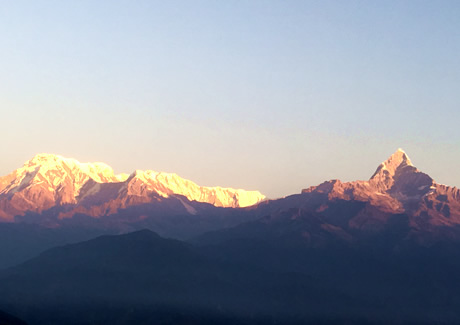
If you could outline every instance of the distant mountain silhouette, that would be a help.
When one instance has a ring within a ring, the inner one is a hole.
[[[198,247],[176,240],[162,238],[147,229],[138,232],[115,236],[104,236],[84,242],[51,249],[21,265],[0,272],[0,307],[25,319],[31,324],[144,324],[153,323],[176,324],[301,324],[308,322],[323,324],[457,324],[460,320],[460,245],[443,245],[428,247],[419,246],[403,247],[398,251],[371,240],[352,247],[335,243],[313,247],[293,242],[267,240],[265,235],[249,239],[233,238],[219,244]]]
[[[8,223],[0,224],[0,269],[16,265],[36,256],[40,253],[52,247],[68,244],[90,239],[108,233],[99,229],[90,229],[78,227],[66,227],[65,229],[47,228],[34,224]]]
[[[0,305],[6,305],[29,320],[31,324],[51,324],[54,318],[56,323],[67,323],[76,317],[82,317],[82,323],[92,317],[95,324],[104,324],[111,318],[105,313],[112,308],[115,317],[139,317],[128,313],[133,308],[137,308],[151,320],[171,314],[183,315],[184,324],[193,319],[205,322],[213,320],[238,322],[243,319],[285,319],[287,306],[299,299],[311,306],[306,312],[313,314],[322,309],[322,303],[328,296],[323,293],[323,287],[327,288],[324,292],[331,292],[331,288],[312,281],[310,277],[299,274],[272,273],[242,265],[223,263],[208,257],[189,244],[175,240],[162,238],[147,229],[137,232],[115,236],[104,236],[85,242],[54,248],[27,262],[0,273]],[[331,299],[331,304],[338,304],[337,299]],[[82,315],[78,310],[86,310]]]

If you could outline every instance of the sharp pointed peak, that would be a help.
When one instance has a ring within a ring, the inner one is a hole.
[[[380,164],[375,172],[371,178],[372,179],[382,172],[387,171],[390,175],[394,175],[397,169],[408,166],[415,168],[411,161],[409,157],[403,149],[398,148],[389,158]]]
[[[395,162],[399,165],[403,163],[406,165],[410,166],[414,166],[413,165],[409,157],[405,151],[401,148],[399,148],[384,162],[382,163],[386,164],[390,164],[391,162]]]

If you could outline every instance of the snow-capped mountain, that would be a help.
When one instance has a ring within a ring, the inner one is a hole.
[[[428,224],[435,226],[452,225],[460,224],[460,190],[455,187],[451,187],[437,183],[428,175],[418,170],[412,163],[408,156],[402,149],[398,150],[379,166],[376,171],[368,181],[358,181],[344,183],[338,180],[331,181],[303,190],[303,193],[326,193],[329,200],[339,199],[346,200],[353,200],[363,202],[368,202],[369,208],[378,208],[381,212],[396,214],[404,213],[410,215],[411,226],[417,229]],[[362,221],[369,222],[371,213],[361,215]]]
[[[115,175],[113,169],[104,163],[81,163],[74,159],[69,159],[58,155],[46,154],[40,154],[25,163],[23,167],[16,170],[10,174],[0,178],[0,220],[7,221],[13,221],[15,217],[30,213],[41,213],[53,208],[66,207],[59,212],[59,218],[70,218],[75,213],[85,214],[94,217],[110,214],[133,205],[160,201],[171,196],[176,196],[188,213],[197,213],[188,201],[194,201],[212,204],[217,207],[245,207],[258,203],[266,197],[259,192],[217,187],[208,187],[200,186],[175,174],[151,171],[143,171],[137,170],[130,175],[124,174]]]
[[[400,242],[416,242],[427,245],[446,240],[460,240],[460,189],[436,183],[431,177],[417,169],[403,150],[399,149],[380,165],[368,181],[343,182],[339,180],[333,180],[302,190],[301,194],[292,195],[281,199],[264,201],[250,210],[261,219],[242,224],[228,230],[223,230],[206,236],[214,241],[226,240],[230,238],[257,238],[302,243],[315,246],[333,242],[337,240],[349,243],[366,238],[388,236],[393,238],[387,242],[393,246]],[[397,236],[397,240],[391,236]]]
[[[12,302],[20,306],[45,306],[45,315],[64,306],[84,306],[91,300],[91,311],[98,302],[105,307],[108,300],[128,304],[131,315],[132,306],[140,303],[144,308],[149,302],[156,307],[161,303],[177,315],[177,304],[189,310],[191,301],[194,308],[200,304],[205,307],[251,315],[250,323],[258,313],[255,302],[270,316],[262,321],[273,320],[273,312],[278,310],[281,315],[295,315],[295,319],[281,317],[279,323],[316,323],[318,315],[325,315],[326,323],[370,323],[387,324],[389,319],[396,319],[394,323],[459,324],[460,260],[460,198],[458,189],[439,184],[415,167],[404,151],[398,150],[379,166],[369,180],[349,182],[332,180],[279,200],[268,200],[244,209],[225,209],[187,199],[182,188],[194,189],[186,181],[182,182],[172,176],[149,171],[117,176],[105,168],[86,169],[78,179],[87,179],[67,185],[70,176],[45,180],[50,173],[45,167],[42,175],[25,173],[26,184],[40,184],[53,193],[66,186],[80,189],[68,197],[68,201],[75,202],[56,206],[43,214],[23,215],[22,220],[48,218],[56,228],[44,228],[19,222],[0,224],[0,263],[7,267],[26,260],[44,249],[78,240],[82,242],[51,249],[24,263],[0,272],[0,301],[7,305]],[[163,238],[147,230],[119,236],[105,236],[90,240],[89,233],[119,233],[142,228],[154,229],[170,237],[190,239],[189,243]],[[7,181],[19,185],[2,187],[19,194],[24,191],[21,182]],[[342,317],[337,322],[331,319],[331,311]],[[66,323],[76,318],[71,314],[59,322]],[[107,311],[106,307],[100,313],[107,324]],[[74,177],[78,172],[69,172]],[[180,191],[185,195],[173,194]]]

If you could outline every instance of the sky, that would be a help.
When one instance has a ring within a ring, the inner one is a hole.
[[[369,178],[380,163],[401,147],[407,152],[415,166],[441,183],[460,187],[460,1],[233,1],[174,1],[83,1],[17,1],[0,1],[0,150],[2,154],[0,175],[8,174],[38,153],[55,153],[84,162],[101,161],[107,163],[118,173],[144,169],[176,173],[201,185],[259,190],[270,198],[285,196],[330,179],[348,181]]]

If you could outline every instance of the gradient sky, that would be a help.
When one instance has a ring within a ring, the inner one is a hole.
[[[442,183],[460,186],[460,1],[113,1],[14,1],[0,2],[0,48],[1,176],[9,173],[39,152],[54,153],[83,161],[104,161],[120,173],[141,169],[174,172],[201,185],[256,189],[271,197],[284,196],[329,179],[339,178],[345,181],[369,178],[377,166],[400,146],[406,151],[416,166]]]

